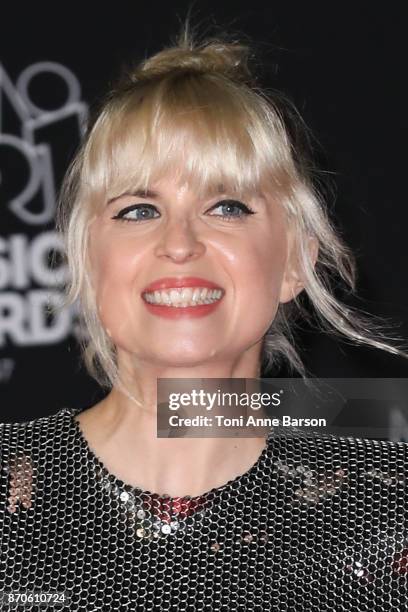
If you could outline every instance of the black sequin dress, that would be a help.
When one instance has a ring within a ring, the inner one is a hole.
[[[110,473],[91,450],[74,416],[80,411],[66,408],[53,415],[24,423],[0,424],[1,466],[0,491],[1,514],[0,533],[1,546],[0,587],[3,610],[155,611],[246,611],[397,611],[408,610],[408,553],[407,444],[333,436],[282,429],[268,433],[264,450],[251,469],[222,486],[197,497],[170,498],[129,486]],[[10,592],[26,598],[22,607],[9,603]],[[55,608],[38,606],[48,595]]]

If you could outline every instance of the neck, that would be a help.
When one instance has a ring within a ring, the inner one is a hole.
[[[129,362],[122,358],[121,365],[121,379],[125,392],[120,385],[115,386],[104,400],[83,414],[82,430],[90,445],[108,469],[123,481],[157,493],[166,493],[172,496],[197,495],[223,484],[248,470],[256,461],[265,445],[265,437],[205,438],[190,437],[180,438],[157,438],[157,378],[212,379],[259,378],[259,362],[253,359],[237,364],[213,364],[195,368],[171,368],[139,364],[139,369],[132,372]],[[220,388],[216,380],[214,386]]]

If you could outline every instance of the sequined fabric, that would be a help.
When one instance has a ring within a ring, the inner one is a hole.
[[[166,498],[126,485],[108,471],[92,451],[73,416],[80,411],[66,408],[53,415],[28,422],[1,425],[0,535],[1,544],[0,591],[70,592],[70,606],[55,609],[91,611],[269,611],[399,611],[408,609],[408,563],[407,444],[338,437],[283,428],[269,432],[263,452],[251,469],[224,485],[196,498]],[[40,610],[38,606],[25,605],[24,610]]]

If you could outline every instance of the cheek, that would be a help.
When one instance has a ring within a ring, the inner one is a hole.
[[[94,289],[96,302],[100,319],[107,332],[111,336],[111,330],[116,326],[118,321],[124,320],[131,301],[132,291],[134,284],[134,270],[138,268],[138,253],[126,242],[119,243],[111,238],[110,239],[102,233],[95,242],[90,245],[90,258],[92,274],[92,284]]]
[[[103,257],[99,263],[98,278],[96,289],[96,302],[98,310],[98,315],[102,325],[110,338],[116,343],[120,342],[129,334],[129,321],[133,320],[134,314],[136,307],[135,303],[137,298],[134,289],[134,278],[130,272],[132,270],[130,263],[126,263],[124,258],[115,257]]]
[[[134,270],[137,269],[137,263],[133,254],[122,251],[116,251],[115,254],[105,253],[100,259],[98,265],[97,283],[96,287],[97,291],[97,295],[102,293],[108,295],[109,293],[113,295],[117,292],[121,292],[129,288],[129,284],[134,280]]]
[[[286,259],[286,239],[280,235],[260,235],[258,240],[251,243],[248,248],[242,250],[242,255],[236,260],[237,276],[240,280],[240,286],[242,295],[246,296],[246,300],[252,301],[252,305],[258,305],[259,307],[263,304],[270,308],[273,301],[279,299],[280,290],[284,274]]]
[[[120,286],[122,283],[126,284],[143,251],[143,245],[137,244],[122,233],[118,232],[108,227],[102,220],[99,224],[95,224],[90,232],[89,253],[93,279],[96,292],[104,285]]]

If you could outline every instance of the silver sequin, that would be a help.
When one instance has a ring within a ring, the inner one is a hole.
[[[200,497],[176,498],[157,496],[119,481],[93,454],[73,417],[77,411],[64,409],[54,415],[26,423],[0,424],[1,463],[0,484],[1,522],[0,591],[68,592],[72,603],[57,609],[71,611],[194,612],[261,612],[304,610],[310,612],[397,611],[408,610],[408,545],[407,444],[338,437],[282,428],[269,434],[267,450],[249,471]]]

